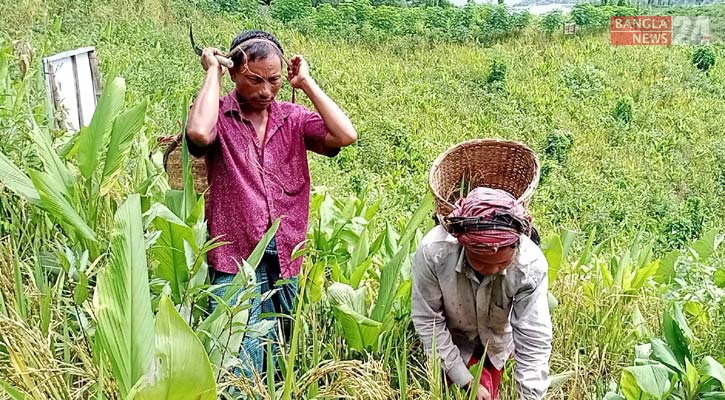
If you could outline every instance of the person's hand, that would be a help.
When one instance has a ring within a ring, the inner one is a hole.
[[[493,400],[491,395],[488,390],[484,385],[479,384],[478,389],[476,393],[476,400]]]
[[[287,77],[290,83],[293,88],[299,89],[303,88],[303,84],[308,80],[311,79],[309,71],[309,67],[307,63],[301,55],[295,55],[289,60],[288,69],[288,73]]]
[[[219,62],[216,57],[217,54],[223,56],[222,51],[216,48],[205,48],[202,52],[201,59],[201,63],[205,71],[209,71],[211,69],[216,69],[223,74],[225,69]]]

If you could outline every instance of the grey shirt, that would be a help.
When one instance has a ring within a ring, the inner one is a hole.
[[[421,240],[413,261],[412,320],[428,354],[432,352],[434,337],[437,351],[447,375],[455,383],[462,386],[472,381],[473,377],[466,366],[479,342],[487,349],[487,355],[494,367],[502,369],[506,360],[513,354],[516,361],[515,375],[517,391],[520,399],[542,399],[548,387],[548,364],[551,351],[552,333],[551,319],[547,301],[548,279],[547,275],[548,265],[542,252],[529,238],[523,235],[512,265],[498,274],[479,278],[466,262],[462,246],[440,226],[436,226]]]

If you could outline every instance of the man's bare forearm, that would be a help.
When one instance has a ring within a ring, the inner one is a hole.
[[[189,140],[193,141],[197,146],[208,146],[213,141],[212,132],[217,122],[219,110],[219,95],[221,83],[222,71],[218,68],[210,68],[207,72],[203,85],[189,112],[188,116],[186,132]]]
[[[343,147],[354,143],[357,139],[357,133],[350,119],[330,97],[326,95],[313,79],[309,78],[303,82],[303,89],[305,93],[312,102],[318,112],[324,121],[329,134],[325,141],[325,145],[331,147]]]

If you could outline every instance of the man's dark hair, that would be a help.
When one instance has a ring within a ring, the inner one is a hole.
[[[281,57],[284,53],[282,46],[277,38],[271,33],[259,30],[250,30],[240,33],[233,41],[229,51],[231,51],[241,44],[241,50],[246,54],[248,61],[253,61],[266,58],[272,55],[277,55]],[[240,54],[233,58],[233,62],[237,65],[243,61],[243,55]],[[264,39],[267,41],[252,41],[252,39]],[[251,41],[250,44],[245,42]]]

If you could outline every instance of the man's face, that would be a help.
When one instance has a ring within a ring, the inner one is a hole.
[[[280,58],[275,55],[248,62],[248,70],[242,72],[243,64],[237,65],[230,71],[231,77],[236,84],[236,88],[244,107],[250,108],[254,110],[263,110],[267,108],[279,92],[282,82],[282,64]]]
[[[483,249],[468,247],[465,248],[465,255],[471,267],[480,274],[485,275],[494,275],[507,268],[511,265],[516,254],[517,248],[515,245],[494,249]]]

